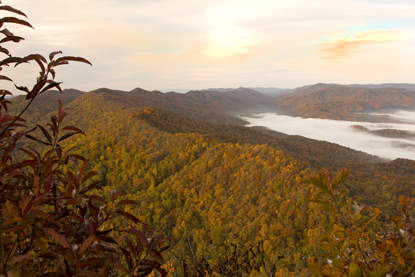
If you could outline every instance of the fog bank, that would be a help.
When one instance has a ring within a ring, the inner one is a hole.
[[[261,126],[290,135],[298,135],[313,139],[330,142],[378,156],[391,159],[404,158],[415,160],[415,139],[390,138],[378,136],[362,130],[356,130],[351,126],[356,125],[360,125],[372,131],[383,129],[390,129],[403,130],[415,132],[415,115],[415,111],[393,111],[395,112],[376,113],[379,114],[386,114],[394,118],[403,121],[403,124],[387,123],[376,123],[362,122],[340,121],[324,119],[294,117],[269,113],[255,114],[254,117],[241,117],[245,120],[249,122],[248,127],[257,126]]]

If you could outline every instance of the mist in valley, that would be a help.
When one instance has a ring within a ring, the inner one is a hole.
[[[400,120],[403,123],[377,123],[363,122],[341,121],[325,119],[293,117],[274,113],[266,113],[254,114],[253,117],[241,117],[245,120],[249,122],[248,127],[257,126],[261,126],[290,135],[298,135],[313,139],[335,143],[347,147],[381,157],[390,159],[405,158],[415,160],[415,115],[415,111],[400,110],[380,112],[370,114],[378,114],[387,115],[392,118]],[[379,136],[370,132],[383,129],[393,129],[403,131],[407,131],[414,134],[411,138],[394,138]],[[352,127],[357,125],[364,127],[360,130]]]

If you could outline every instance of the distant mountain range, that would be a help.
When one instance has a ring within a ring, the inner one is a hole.
[[[415,84],[399,83],[395,84],[391,83],[379,84],[357,84],[347,85],[319,83],[293,89],[289,89],[254,87],[248,89],[270,96],[270,98],[258,97],[257,105],[260,104],[263,110],[276,112],[282,114],[307,118],[319,118],[341,120],[378,122],[393,122],[393,120],[385,116],[373,116],[358,114],[365,111],[389,108],[402,109],[415,109]],[[246,90],[245,88],[231,89],[208,89],[209,92],[235,93]]]
[[[385,117],[364,115],[359,113],[370,110],[374,110],[390,108],[401,109],[415,109],[415,92],[406,89],[396,88],[379,88],[375,89],[369,88],[352,87],[338,86],[323,88],[320,85],[318,90],[309,90],[310,88],[295,91],[291,93],[286,94],[272,103],[278,111],[285,114],[304,117],[323,118],[339,120],[364,121],[377,122],[391,122],[392,120]]]
[[[139,88],[134,89],[128,92],[103,88],[91,91],[87,94],[106,99],[111,99],[123,104],[126,108],[150,106],[165,110],[185,116],[195,120],[202,120],[214,123],[243,125],[246,123],[237,116],[261,112],[274,112],[294,116],[335,119],[342,120],[384,122],[392,121],[390,118],[357,114],[369,110],[393,108],[415,109],[415,84],[374,84],[364,85],[358,84],[346,85],[318,83],[293,89],[267,88],[256,87],[252,88],[221,88],[190,91],[186,93],[179,93],[173,92],[163,93],[157,90],[149,91]],[[38,115],[37,109],[41,109],[45,112],[51,112],[54,103],[59,99],[66,104],[87,93],[74,89],[70,89],[61,94],[53,92],[46,92],[41,103],[35,101],[31,109]],[[24,96],[18,96],[11,109],[22,109]]]

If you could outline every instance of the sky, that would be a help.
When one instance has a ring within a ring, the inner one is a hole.
[[[26,13],[35,30],[11,24],[5,26],[16,35],[23,36],[26,40],[16,44],[10,43],[6,46],[16,57],[36,53],[47,56],[50,52],[60,50],[66,55],[83,57],[92,62],[93,66],[74,63],[57,69],[56,81],[63,81],[62,87],[88,91],[103,87],[128,91],[138,87],[149,90],[182,91],[213,88],[262,87],[293,88],[321,82],[344,84],[415,83],[415,1],[409,0],[196,0],[2,0],[3,4],[15,7]],[[37,75],[36,64],[30,64],[4,70],[19,85],[31,86]],[[0,11],[2,16],[10,16],[8,12]]]

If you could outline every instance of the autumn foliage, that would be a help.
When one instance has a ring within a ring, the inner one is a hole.
[[[341,195],[344,190],[343,184],[348,178],[348,170],[344,169],[338,172],[337,176],[333,177],[326,171],[322,171],[308,179],[304,179],[304,183],[312,183],[318,190],[309,201],[317,203],[325,210],[340,215],[331,233],[327,233],[325,251],[315,254],[307,260],[315,276],[352,276],[356,277],[367,276],[375,277],[388,276],[412,276],[415,269],[415,221],[413,211],[414,199],[410,199],[404,196],[399,197],[401,208],[400,214],[388,217],[390,223],[376,232],[370,226],[381,214],[380,210],[375,208],[368,213],[369,207],[356,202],[340,205]]]
[[[60,89],[60,83],[55,81],[56,68],[74,61],[90,64],[88,60],[80,57],[60,56],[61,51],[52,52],[47,59],[40,54],[31,54],[22,58],[12,56],[8,49],[1,46],[0,51],[7,56],[0,62],[0,66],[19,66],[33,61],[39,65],[40,73],[32,89],[15,85],[17,89],[26,94],[27,104],[17,116],[7,113],[10,102],[5,96],[13,94],[6,90],[0,90],[0,151],[1,155],[0,164],[0,276],[146,276],[156,269],[163,277],[167,272],[162,268],[163,260],[161,253],[168,248],[168,241],[161,233],[151,229],[130,213],[124,210],[125,206],[138,204],[134,201],[122,198],[123,193],[111,190],[105,199],[96,193],[100,188],[96,172],[89,170],[89,160],[63,147],[62,143],[70,137],[84,134],[78,127],[63,125],[68,109],[59,104],[57,115],[52,116],[49,123],[44,126],[38,124],[32,128],[27,127],[23,114],[37,97],[52,88]],[[0,31],[4,36],[0,44],[11,42],[16,43],[24,39],[4,28]],[[0,21],[0,27],[9,23],[32,27],[26,20],[13,17],[2,17]],[[20,142],[24,137],[46,146],[46,150],[42,151],[30,146],[22,148]],[[27,17],[24,13],[10,6],[0,6],[0,10],[12,13],[21,17]],[[116,230],[111,229],[111,221],[122,219],[124,228]],[[13,82],[9,77],[2,75],[1,80]],[[33,134],[36,129],[40,132],[40,137]],[[18,150],[25,154],[17,155]],[[19,160],[17,156],[25,158]],[[117,231],[117,237],[113,235]]]

